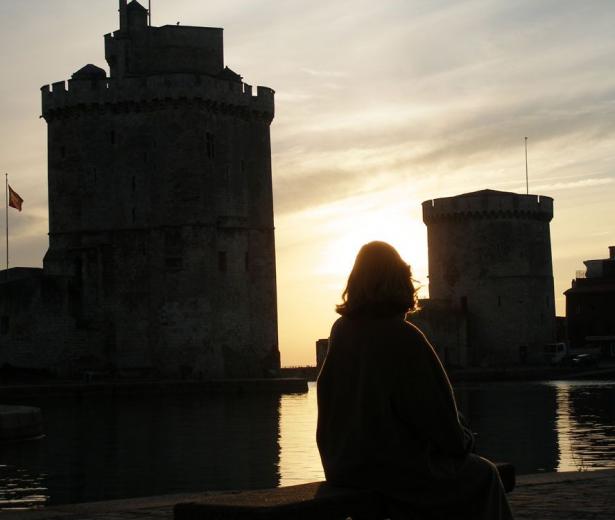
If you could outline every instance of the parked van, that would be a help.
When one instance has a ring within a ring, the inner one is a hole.
[[[555,343],[550,343],[545,345],[543,350],[545,362],[546,362],[552,365],[555,365],[560,363],[564,357],[568,355],[568,349],[566,343],[562,342]]]

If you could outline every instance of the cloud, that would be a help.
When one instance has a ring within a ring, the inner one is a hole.
[[[320,78],[343,78],[348,76],[344,72],[338,71],[318,70],[307,68],[301,68],[300,70],[308,75],[313,76]]]
[[[558,182],[551,184],[538,185],[533,187],[533,191],[538,192],[551,192],[563,190],[568,190],[608,185],[613,184],[615,179],[611,178],[589,178],[587,179],[583,179],[570,182]],[[522,191],[523,187],[519,187],[519,191]]]

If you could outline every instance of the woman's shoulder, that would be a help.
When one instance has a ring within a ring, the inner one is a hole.
[[[404,359],[410,361],[429,357],[431,348],[429,342],[421,330],[413,324],[402,319],[395,322],[391,327],[386,335],[388,340],[386,342],[395,359]]]
[[[348,325],[346,323],[348,320],[348,318],[342,316],[336,320],[333,324],[330,331],[329,340],[339,333],[340,329],[341,330]]]
[[[343,316],[334,321],[329,339],[329,354],[335,357],[344,356],[350,353],[357,357],[375,355],[393,364],[400,363],[404,366],[408,363],[422,365],[431,361],[433,350],[428,341],[418,327],[404,320],[401,315],[397,318],[375,319],[360,319]]]
[[[426,337],[422,331],[414,324],[404,319],[402,324],[404,331],[408,336],[420,341],[426,341]]]
[[[398,325],[397,328],[398,333],[404,342],[407,342],[419,344],[424,344],[428,343],[426,338],[422,331],[415,325],[405,320],[401,320]]]
[[[331,330],[330,338],[334,338],[337,335],[352,331],[354,332],[369,331],[380,333],[382,337],[397,338],[403,341],[414,341],[422,343],[426,342],[426,338],[420,329],[413,324],[400,317],[374,318],[354,318],[346,316],[342,316],[333,323]]]

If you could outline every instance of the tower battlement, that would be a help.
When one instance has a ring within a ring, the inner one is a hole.
[[[519,219],[529,219],[549,222],[553,216],[553,199],[549,197],[536,195],[527,195],[491,190],[484,190],[451,197],[447,197],[424,201],[422,205],[423,211],[423,220],[426,224],[439,220],[474,218],[482,218],[513,217]]]
[[[240,81],[230,81],[205,75],[186,74],[178,73],[119,79],[107,78],[97,78],[87,79],[75,78],[42,86],[42,115],[46,119],[60,115],[65,111],[74,110],[100,109],[116,105],[125,105],[127,110],[140,110],[142,106],[154,103],[187,101],[192,102],[202,102],[220,109],[243,110],[248,114],[252,114],[271,120],[274,114],[274,91],[267,87],[258,86],[254,96],[252,86]]]

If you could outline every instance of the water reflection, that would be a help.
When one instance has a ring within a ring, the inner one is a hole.
[[[517,382],[457,386],[455,392],[461,408],[477,434],[477,452],[495,461],[506,461],[514,464],[519,474],[558,471],[615,468],[615,382],[566,382],[522,383]],[[280,411],[281,447],[280,465],[281,485],[290,485],[324,478],[315,440],[316,416],[317,412],[315,385],[311,383],[308,395],[286,396],[282,398]]]
[[[314,383],[310,383],[310,391],[306,394],[299,394],[284,396],[280,404],[280,464],[281,486],[325,480],[316,443],[316,430],[317,408],[316,391]]]
[[[50,504],[81,502],[126,497],[145,496],[195,490],[243,489],[278,486],[280,481],[279,468],[279,395],[253,395],[249,396],[200,397],[192,396],[122,398],[46,399],[34,404],[43,408],[47,435],[39,441],[0,446],[0,463],[5,465],[0,475],[0,488],[7,499],[24,498],[33,494],[24,490],[33,487],[44,490],[37,495],[48,495]],[[9,489],[22,488],[21,498]]]
[[[263,488],[322,480],[323,474],[315,440],[317,411],[315,385],[311,384],[308,394],[276,396],[256,395],[203,397],[195,396],[112,398],[48,398],[22,404],[40,406],[44,412],[47,436],[38,441],[0,445],[0,503],[27,506],[45,503],[57,504],[202,490]],[[460,406],[478,434],[477,451],[494,460],[513,462],[519,474],[546,471],[615,468],[615,383],[569,382],[506,383],[457,386],[456,391]]]
[[[495,461],[513,463],[519,474],[555,470],[558,459],[555,400],[555,390],[547,385],[523,383],[494,383],[470,386],[461,385],[455,389],[460,406],[477,435],[477,452]]]
[[[460,386],[455,390],[462,409],[469,418],[473,428],[478,434],[476,450],[495,461],[509,461],[515,465],[519,474],[547,471],[573,471],[615,468],[615,382],[597,382],[577,381],[572,382],[518,383],[506,383],[471,386]]]
[[[6,465],[0,465],[0,508],[6,507],[17,508],[31,508],[44,505],[48,501],[47,490],[44,482],[45,478],[45,474],[31,474],[27,469],[18,467],[13,467]]]
[[[551,383],[556,392],[557,406],[557,427],[559,450],[559,458],[558,471],[577,471],[615,468],[615,383],[589,382],[557,382]]]

